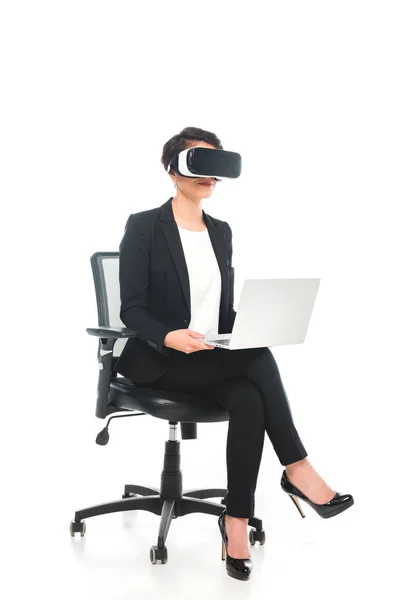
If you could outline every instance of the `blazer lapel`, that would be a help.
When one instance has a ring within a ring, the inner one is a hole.
[[[172,197],[161,206],[160,225],[169,247],[174,264],[178,275],[189,314],[191,314],[190,289],[189,276],[183,248],[178,228],[174,216],[171,203]],[[207,227],[209,235],[219,267],[221,274],[221,294],[220,311],[219,318],[223,317],[221,308],[227,304],[225,300],[228,292],[228,260],[227,249],[224,240],[223,235],[215,225],[212,219],[203,211],[203,218]]]
[[[227,306],[228,298],[228,255],[223,233],[215,224],[203,210],[203,217],[207,225],[209,235],[219,267],[221,275],[221,293],[219,317],[219,322],[222,323],[225,316],[223,307]]]

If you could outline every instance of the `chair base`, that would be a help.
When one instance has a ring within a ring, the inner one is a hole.
[[[165,544],[172,519],[193,513],[200,513],[218,516],[223,512],[226,501],[227,488],[193,489],[182,492],[182,473],[180,469],[180,441],[165,441],[164,468],[161,475],[161,489],[157,488],[138,485],[125,485],[125,491],[121,499],[89,507],[75,512],[75,518],[70,525],[70,533],[73,538],[77,532],[83,537],[86,531],[86,524],[82,519],[112,513],[133,510],[145,510],[161,516],[158,535],[157,545],[150,548],[150,559],[154,565],[159,560],[163,563],[167,562],[167,550]],[[249,539],[252,545],[258,540],[262,546],[265,540],[265,533],[262,527],[262,520],[252,516],[249,520],[249,525],[256,529],[250,531]],[[210,502],[206,498],[222,497],[220,503]]]

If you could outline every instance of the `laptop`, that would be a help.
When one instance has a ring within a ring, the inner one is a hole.
[[[206,344],[230,350],[285,345],[300,344],[304,342],[321,280],[317,278],[291,279],[245,279],[241,293],[237,313],[231,333],[225,334],[208,333],[204,338],[194,338]]]

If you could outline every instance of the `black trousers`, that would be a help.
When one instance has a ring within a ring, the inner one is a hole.
[[[196,401],[201,402],[202,395],[212,398],[229,413],[229,423],[226,454],[227,470],[227,489],[226,504],[227,514],[236,517],[249,518],[254,516],[255,500],[255,492],[266,432],[282,465],[287,465],[305,458],[307,454],[294,424],[289,403],[274,356],[269,348],[256,348],[237,350],[228,350],[216,347],[212,350],[204,350],[191,353],[175,352],[168,357],[168,371],[159,379],[148,386],[170,390],[196,392]]]

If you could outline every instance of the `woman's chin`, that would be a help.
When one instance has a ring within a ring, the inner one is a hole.
[[[202,197],[210,197],[213,192],[213,188],[208,188],[205,186],[201,186],[199,183],[199,188],[204,188],[199,190],[199,195]]]

